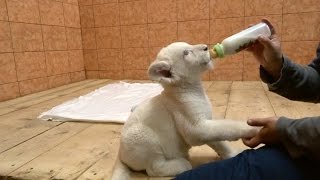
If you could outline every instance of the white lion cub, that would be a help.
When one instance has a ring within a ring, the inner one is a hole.
[[[181,42],[177,42],[164,47],[158,54],[156,60],[149,66],[148,73],[151,79],[157,81],[162,85],[164,89],[161,94],[140,104],[131,114],[124,126],[122,132],[118,160],[113,173],[113,179],[127,179],[129,175],[129,171],[128,167],[136,171],[145,170],[149,176],[174,176],[192,168],[188,158],[188,151],[191,147],[206,144],[213,148],[222,158],[229,158],[236,154],[224,140],[232,141],[244,137],[250,137],[257,133],[257,129],[249,126],[244,122],[228,120],[216,120],[212,119],[212,107],[204,90],[201,83],[201,74],[205,71],[212,68],[212,64],[207,45],[191,45]]]

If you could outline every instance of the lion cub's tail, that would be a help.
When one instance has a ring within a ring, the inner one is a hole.
[[[111,180],[129,180],[130,178],[131,171],[130,170],[126,165],[122,163],[120,159],[119,154],[118,155],[113,171],[112,175]]]

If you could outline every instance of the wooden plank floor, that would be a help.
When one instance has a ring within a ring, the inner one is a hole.
[[[40,121],[36,117],[42,112],[73,98],[83,95],[95,89],[117,81],[107,80],[87,80],[67,85],[53,89],[0,103],[0,179],[8,178],[29,179],[109,179],[112,171],[118,149],[120,133],[122,125],[109,123],[51,122]],[[286,99],[268,91],[266,85],[258,81],[245,82],[237,81],[206,81],[204,86],[212,103],[214,113],[214,117],[219,118],[238,119],[244,121],[248,118],[252,117],[285,116],[295,118],[318,115],[320,111],[320,105],[311,103],[295,102]],[[206,146],[199,146],[191,149],[190,153],[193,166],[216,160],[218,158],[215,152]],[[150,178],[141,173],[132,173],[132,179],[170,179],[168,178]],[[246,148],[240,141],[231,142],[232,146],[240,151]]]

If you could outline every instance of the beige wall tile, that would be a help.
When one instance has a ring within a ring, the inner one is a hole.
[[[129,26],[121,26],[122,45],[123,48],[134,47],[148,47],[148,29],[147,25],[133,25]]]
[[[42,24],[51,25],[57,25],[64,26],[63,5],[63,3],[51,0],[40,0],[39,3],[40,15]]]
[[[84,50],[83,52],[83,56],[84,60],[85,68],[87,71],[90,70],[98,70],[98,57],[97,50]]]
[[[123,71],[124,70],[108,70],[106,71],[99,71],[99,78],[104,79],[112,79],[119,80],[124,78]]]
[[[239,52],[239,53],[232,55],[227,56],[221,59],[218,58],[214,60],[214,69],[242,69],[243,67],[243,62],[244,56],[243,52]]]
[[[82,49],[82,44],[81,33],[81,29],[75,28],[66,28],[66,33],[68,49],[70,50],[73,49]]]
[[[245,1],[246,0],[224,0],[223,2],[219,0],[210,0],[210,17],[211,19],[216,18],[236,17],[242,17],[244,16],[244,12],[245,6],[244,7]]]
[[[243,70],[241,69],[219,69],[217,68],[210,72],[210,80],[212,81],[218,80],[216,81],[222,80],[226,80],[241,81],[243,78]]]
[[[259,74],[259,69],[255,67],[249,67],[245,69],[244,68],[243,75],[243,81],[257,81],[261,80]]]
[[[141,70],[141,69],[145,70],[148,68],[149,64],[149,59],[148,48],[129,48],[127,49],[123,49],[123,53],[122,51],[123,57],[123,67],[124,71],[129,70]]]
[[[65,26],[69,27],[73,27],[80,28],[80,20],[79,7],[76,5],[69,4],[63,3],[64,16],[65,22]]]
[[[44,45],[45,50],[66,50],[67,48],[67,41],[66,36],[65,27],[51,26],[47,26],[43,25],[42,28],[43,33]]]
[[[149,80],[148,73],[147,75],[147,70],[124,70],[124,79],[128,79],[141,80]]]
[[[82,41],[83,49],[96,49],[96,40],[95,29],[93,28],[82,28]]]
[[[150,47],[149,50],[149,61],[150,65],[155,59],[156,61],[156,58],[159,52],[162,48],[163,47]]]
[[[284,0],[283,3],[283,13],[291,13],[308,12],[319,11],[320,7],[320,5],[319,0],[302,0],[304,1],[298,0]]]
[[[86,79],[85,71],[80,71],[78,72],[74,72],[70,73],[70,75],[71,83],[76,82],[78,82]]]
[[[282,40],[285,41],[291,41],[308,40],[312,40],[319,41],[320,37],[320,12],[313,12],[309,13],[289,14],[287,14],[283,15],[282,36]]]
[[[27,80],[19,82],[19,84],[20,92],[22,96],[25,95],[34,93],[46,90],[48,89],[48,81],[47,77],[42,77],[44,78],[39,78]]]
[[[134,1],[136,0],[117,0],[120,2],[129,2]]]
[[[210,79],[210,71],[207,71],[203,73],[201,79],[203,81],[209,81]]]
[[[267,15],[282,14],[283,2],[283,0],[267,0],[269,1],[263,0],[245,0],[245,14],[246,16],[263,15]]]
[[[12,47],[12,43],[11,36],[10,27],[9,23],[4,21],[0,21],[0,52],[11,52],[13,51]]]
[[[81,26],[82,28],[87,27],[94,27],[94,24],[95,20],[94,22],[93,6],[80,6],[79,8],[80,14]]]
[[[118,3],[112,3],[110,4],[94,5],[93,7],[94,15],[94,19],[95,27],[115,26],[117,26],[120,24],[119,21],[119,7]]]
[[[40,23],[40,19],[39,8],[38,0],[18,0],[20,1],[14,0],[7,0],[8,12],[10,22],[11,21],[21,22],[32,23]]]
[[[84,68],[83,51],[81,50],[73,50],[68,52],[69,56],[69,61],[70,67],[69,72],[83,71],[84,69]]]
[[[259,66],[259,64],[256,59],[253,55],[253,54],[247,51],[243,51],[244,57],[244,62],[243,60],[244,68],[246,68],[252,66]]]
[[[210,20],[210,43],[214,44],[219,43],[221,43],[222,40],[230,36],[239,32],[244,29],[245,29],[244,24],[244,17],[240,17],[238,18],[230,18],[218,19]]]
[[[169,44],[177,40],[177,22],[172,22],[170,23],[152,24],[148,24],[149,42],[149,46],[151,47],[160,46],[164,46]]]
[[[119,49],[102,49],[98,50],[98,58],[99,70],[121,70],[121,72],[123,68],[122,55],[121,50]]]
[[[92,5],[92,0],[78,0],[79,5]]]
[[[252,53],[246,52],[244,52],[244,56],[243,71],[243,79],[244,81],[251,80],[260,80],[259,71],[260,64],[257,61],[253,56]]]
[[[13,48],[15,52],[34,51],[42,51],[43,49],[43,45],[42,34],[41,25],[30,24],[20,23],[11,23],[11,29],[13,45]]]
[[[134,1],[130,2],[119,3],[120,7],[120,21],[121,25],[128,25],[143,24],[147,23],[147,5],[146,0],[142,0],[138,1]]]
[[[15,58],[16,66],[18,81],[26,80],[31,79],[37,78],[44,77],[47,75],[46,70],[46,65],[45,54],[42,52],[27,52],[23,53],[14,53]]]
[[[111,3],[115,3],[119,1],[117,0],[92,0],[93,4],[102,4]]]
[[[178,20],[181,21],[196,20],[209,19],[209,0],[177,0],[178,16]]]
[[[77,5],[79,4],[78,1],[78,0],[58,0],[63,2],[66,3]]]
[[[4,101],[6,100],[15,98],[20,96],[18,83],[16,82],[14,83],[4,84],[0,85],[0,101]]]
[[[99,79],[99,71],[86,71],[86,75],[87,79]]]
[[[48,82],[49,88],[59,87],[60,86],[68,84],[71,82],[70,76],[69,72],[68,74],[64,74],[52,76],[48,77]]]
[[[49,76],[61,74],[68,73],[70,69],[70,66],[68,60],[68,52],[66,51],[51,51],[45,53],[46,55],[47,74]]]
[[[13,53],[1,53],[0,56],[0,84],[8,83],[17,81],[16,70]]]
[[[0,20],[4,20],[7,21],[8,20],[8,16],[7,9],[6,0],[0,0]]]
[[[209,42],[209,20],[200,20],[198,21],[194,21],[178,22],[178,40],[186,42],[190,44],[208,44]]]
[[[293,61],[299,64],[305,64],[303,65],[310,64],[312,60],[316,57],[316,50],[318,46],[319,42],[320,41],[294,41],[292,42],[283,42],[282,41],[281,46],[283,53]]]
[[[121,40],[120,27],[105,27],[101,28],[96,28],[96,35],[97,41],[96,39],[97,47],[98,48],[121,48]]]
[[[176,0],[148,0],[147,6],[148,18],[148,23],[171,22],[177,21],[177,13]]]

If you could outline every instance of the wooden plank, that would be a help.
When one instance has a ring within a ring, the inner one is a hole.
[[[28,162],[47,151],[61,143],[84,129],[90,126],[92,124],[84,123],[64,123],[56,127],[19,145],[5,152],[0,154],[0,175],[7,175],[13,171],[19,168]]]
[[[260,82],[251,81],[249,82],[239,82],[235,81],[232,85],[228,104],[226,114],[226,119],[233,119],[243,121],[245,122],[248,118],[258,118],[274,116],[275,113],[263,88]],[[237,141],[230,142],[230,143],[234,149],[240,152],[245,149],[249,149],[242,143],[241,139]]]
[[[105,155],[98,161],[88,169],[80,175],[77,179],[80,180],[102,179],[110,179],[112,175],[113,168],[115,164],[117,158],[120,142],[120,132],[123,125],[119,125],[114,129],[112,130],[116,132],[114,135],[113,133],[111,137],[107,137],[111,140],[108,143],[108,147],[106,155]]]
[[[209,88],[208,87],[207,92],[213,92],[219,90],[229,90],[231,89],[232,81],[213,81]]]
[[[34,179],[73,179],[77,177],[100,159],[107,154],[110,147],[109,143],[113,137],[119,137],[119,133],[121,126],[114,124],[95,124],[67,140],[45,153],[41,155],[35,159],[29,162],[20,168],[9,174],[11,176],[19,178]]]
[[[107,80],[98,80],[94,81],[87,83],[71,88],[66,89],[50,94],[39,97],[38,97],[37,93],[33,95],[35,96],[32,100],[4,107],[0,109],[0,115],[8,114],[8,113],[23,109],[33,105],[41,103],[58,97],[61,96],[80,90],[84,88],[89,87],[98,83],[105,82],[109,81]]]
[[[227,110],[227,105],[230,93],[231,86],[232,82],[230,81],[216,81],[212,83],[212,85],[208,88],[207,92],[206,92],[210,100],[212,105],[213,117],[216,119],[221,119],[225,118],[226,108]]]
[[[260,82],[243,82],[243,83],[235,81],[232,85],[230,94],[229,101],[226,113],[226,119],[234,119],[245,120],[245,121],[249,118],[259,117],[260,118],[265,117],[274,116],[275,114],[267,96],[266,95],[264,90]]]
[[[313,103],[294,101],[290,100],[284,97],[272,92],[268,90],[268,88],[266,84],[262,83],[263,86],[267,96],[268,97],[271,104],[272,105],[276,115],[279,116],[284,116],[286,117],[295,119],[300,118],[314,116],[319,116],[320,109],[320,105],[318,102],[317,104]]]
[[[205,91],[211,86],[213,82],[211,81],[202,81],[202,84]]]
[[[84,88],[75,92],[71,94],[61,96],[52,100],[43,102],[15,112],[0,116],[1,118],[1,124],[7,126],[0,126],[0,132],[4,131],[6,133],[0,136],[0,153],[7,150],[22,142],[23,142],[39,134],[60,124],[62,122],[49,122],[35,119],[41,112],[46,111],[59,104],[63,102],[87,93],[99,87],[104,86],[107,82],[102,82],[96,81],[98,82],[90,87]]]
[[[237,89],[263,89],[262,84],[261,86],[261,81],[233,81],[232,85],[232,89],[234,90]]]

